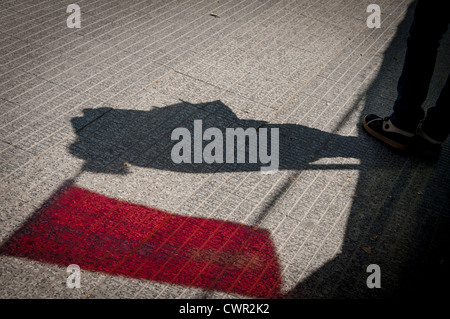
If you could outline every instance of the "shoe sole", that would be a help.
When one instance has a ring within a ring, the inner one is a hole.
[[[366,116],[363,121],[363,126],[366,131],[371,135],[379,140],[396,149],[405,152],[409,150],[409,148],[405,145],[392,140],[380,134],[371,128],[367,125]]]

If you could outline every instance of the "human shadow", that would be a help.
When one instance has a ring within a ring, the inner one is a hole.
[[[343,136],[296,124],[272,124],[261,121],[238,118],[230,108],[219,100],[207,103],[193,104],[182,102],[160,108],[155,107],[147,111],[105,108],[95,109],[84,109],[84,116],[72,119],[72,125],[77,134],[77,139],[69,148],[71,154],[85,161],[81,171],[104,173],[126,174],[128,165],[189,173],[207,172],[212,170],[220,172],[243,171],[257,171],[266,172],[281,170],[356,168],[354,164],[343,165],[337,164],[310,164],[321,158],[328,157],[360,157],[363,150],[355,150],[344,146],[351,144],[358,145],[355,137]],[[255,132],[252,136],[241,134],[239,138],[234,136],[231,138],[226,134],[229,129],[246,133]],[[179,128],[186,129],[189,135],[182,137],[177,134],[172,137],[172,133]],[[208,129],[217,129],[218,134],[208,139],[204,135]],[[196,163],[195,139],[200,140],[199,153],[201,157]],[[187,140],[186,148],[182,150],[176,145]],[[201,133],[195,136],[195,127],[199,128],[201,123]],[[208,148],[208,144],[217,142],[215,149]],[[208,164],[205,159],[210,153],[213,157]],[[191,153],[180,162],[180,158],[185,153]],[[91,118],[96,119],[94,123],[85,124]],[[228,154],[231,148],[234,154]],[[265,136],[260,132],[265,130]],[[239,145],[239,140],[245,142]]]

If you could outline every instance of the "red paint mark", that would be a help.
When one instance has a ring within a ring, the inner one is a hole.
[[[66,266],[70,264],[78,264],[82,269],[163,282],[223,291],[263,298],[280,298],[280,275],[278,262],[268,231],[236,223],[209,219],[181,216],[110,198],[71,185],[63,187],[18,230],[0,249],[0,253]]]

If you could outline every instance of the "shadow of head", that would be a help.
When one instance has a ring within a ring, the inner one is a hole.
[[[222,172],[237,171],[260,171],[264,173],[270,173],[280,170],[313,168],[309,164],[321,158],[336,157],[356,157],[351,154],[362,154],[350,146],[359,144],[351,142],[355,137],[346,137],[297,124],[269,124],[263,121],[248,119],[241,119],[228,107],[219,100],[207,103],[195,104],[183,102],[163,107],[154,107],[148,110],[135,110],[104,108],[94,109],[84,109],[83,116],[72,119],[72,124],[78,139],[69,147],[71,154],[86,161],[82,170],[100,173],[126,174],[131,166],[146,167],[180,172],[193,173],[218,171]],[[323,168],[323,164],[314,168]]]

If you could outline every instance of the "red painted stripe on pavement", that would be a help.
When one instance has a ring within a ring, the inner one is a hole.
[[[280,296],[280,274],[278,262],[268,230],[225,221],[172,214],[155,209],[111,198],[71,185],[65,185],[59,190],[14,234],[0,248],[0,253],[65,266],[76,263],[84,270],[104,272],[110,274],[229,292],[247,295],[254,297],[275,298]]]

